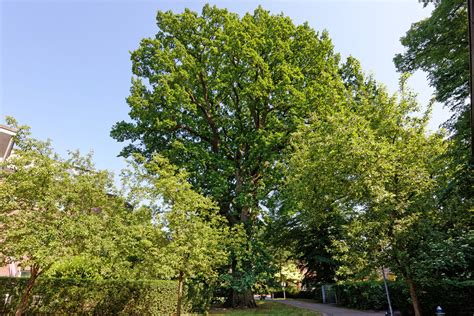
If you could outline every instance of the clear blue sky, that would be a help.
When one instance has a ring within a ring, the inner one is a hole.
[[[122,159],[116,157],[123,145],[110,138],[109,134],[111,127],[115,122],[128,119],[128,108],[125,99],[129,91],[131,75],[130,50],[135,50],[141,38],[153,36],[156,31],[155,18],[157,10],[172,10],[180,13],[186,6],[199,12],[205,2],[209,2],[241,14],[256,8],[259,4],[274,13],[282,12],[291,17],[297,25],[306,21],[317,30],[328,29],[336,49],[344,58],[351,54],[360,60],[365,70],[372,73],[393,92],[397,89],[398,75],[392,61],[393,55],[404,50],[398,41],[412,23],[430,15],[431,7],[425,8],[415,0],[374,0],[370,1],[354,0],[323,0],[224,1],[142,1],[68,0],[44,1],[0,0],[0,124],[7,115],[13,116],[22,124],[31,125],[34,136],[41,139],[51,138],[58,153],[65,154],[67,149],[80,149],[83,153],[93,150],[97,167],[117,171],[124,165]],[[427,86],[425,74],[418,74],[411,79],[411,86],[420,94],[419,99],[423,104],[427,103],[433,90]],[[430,127],[434,129],[447,118],[448,112],[437,105]]]

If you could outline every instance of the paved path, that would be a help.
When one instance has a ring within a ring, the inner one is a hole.
[[[277,302],[296,307],[304,308],[307,309],[321,312],[325,316],[384,316],[385,314],[384,312],[368,311],[362,311],[349,309],[330,304],[323,304],[313,303],[308,301],[290,300],[274,300]]]

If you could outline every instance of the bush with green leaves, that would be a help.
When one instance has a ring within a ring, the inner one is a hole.
[[[136,281],[122,280],[61,279],[54,278],[39,278],[33,292],[25,313],[42,314],[56,313],[69,315],[76,314],[109,315],[159,315],[175,313],[177,304],[177,282],[168,280],[140,280]],[[27,286],[28,278],[0,278],[0,314],[14,312],[24,287]]]
[[[418,294],[420,301],[422,315],[430,315],[434,314],[436,307],[441,306],[447,315],[472,315],[474,311],[474,303],[472,299],[474,296],[474,281],[441,280],[436,282],[423,283],[418,289]],[[384,286],[382,281],[364,281],[360,282],[348,282],[337,284],[337,296],[338,304],[348,307],[364,310],[387,310],[387,300]],[[388,282],[392,305],[395,310],[399,310],[404,315],[410,315],[413,313],[408,288],[404,281],[402,281]],[[320,286],[314,292],[315,297],[320,295]]]

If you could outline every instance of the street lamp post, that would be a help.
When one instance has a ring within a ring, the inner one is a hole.
[[[385,270],[383,266],[382,268],[382,273],[385,289],[388,303],[390,316],[393,316],[393,312],[391,302],[388,286],[385,274]]]

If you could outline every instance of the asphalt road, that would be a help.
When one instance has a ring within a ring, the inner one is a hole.
[[[372,311],[362,311],[345,308],[330,304],[322,304],[314,303],[306,301],[292,300],[278,300],[278,302],[284,304],[292,306],[320,312],[325,316],[384,316],[385,314],[384,312]]]

